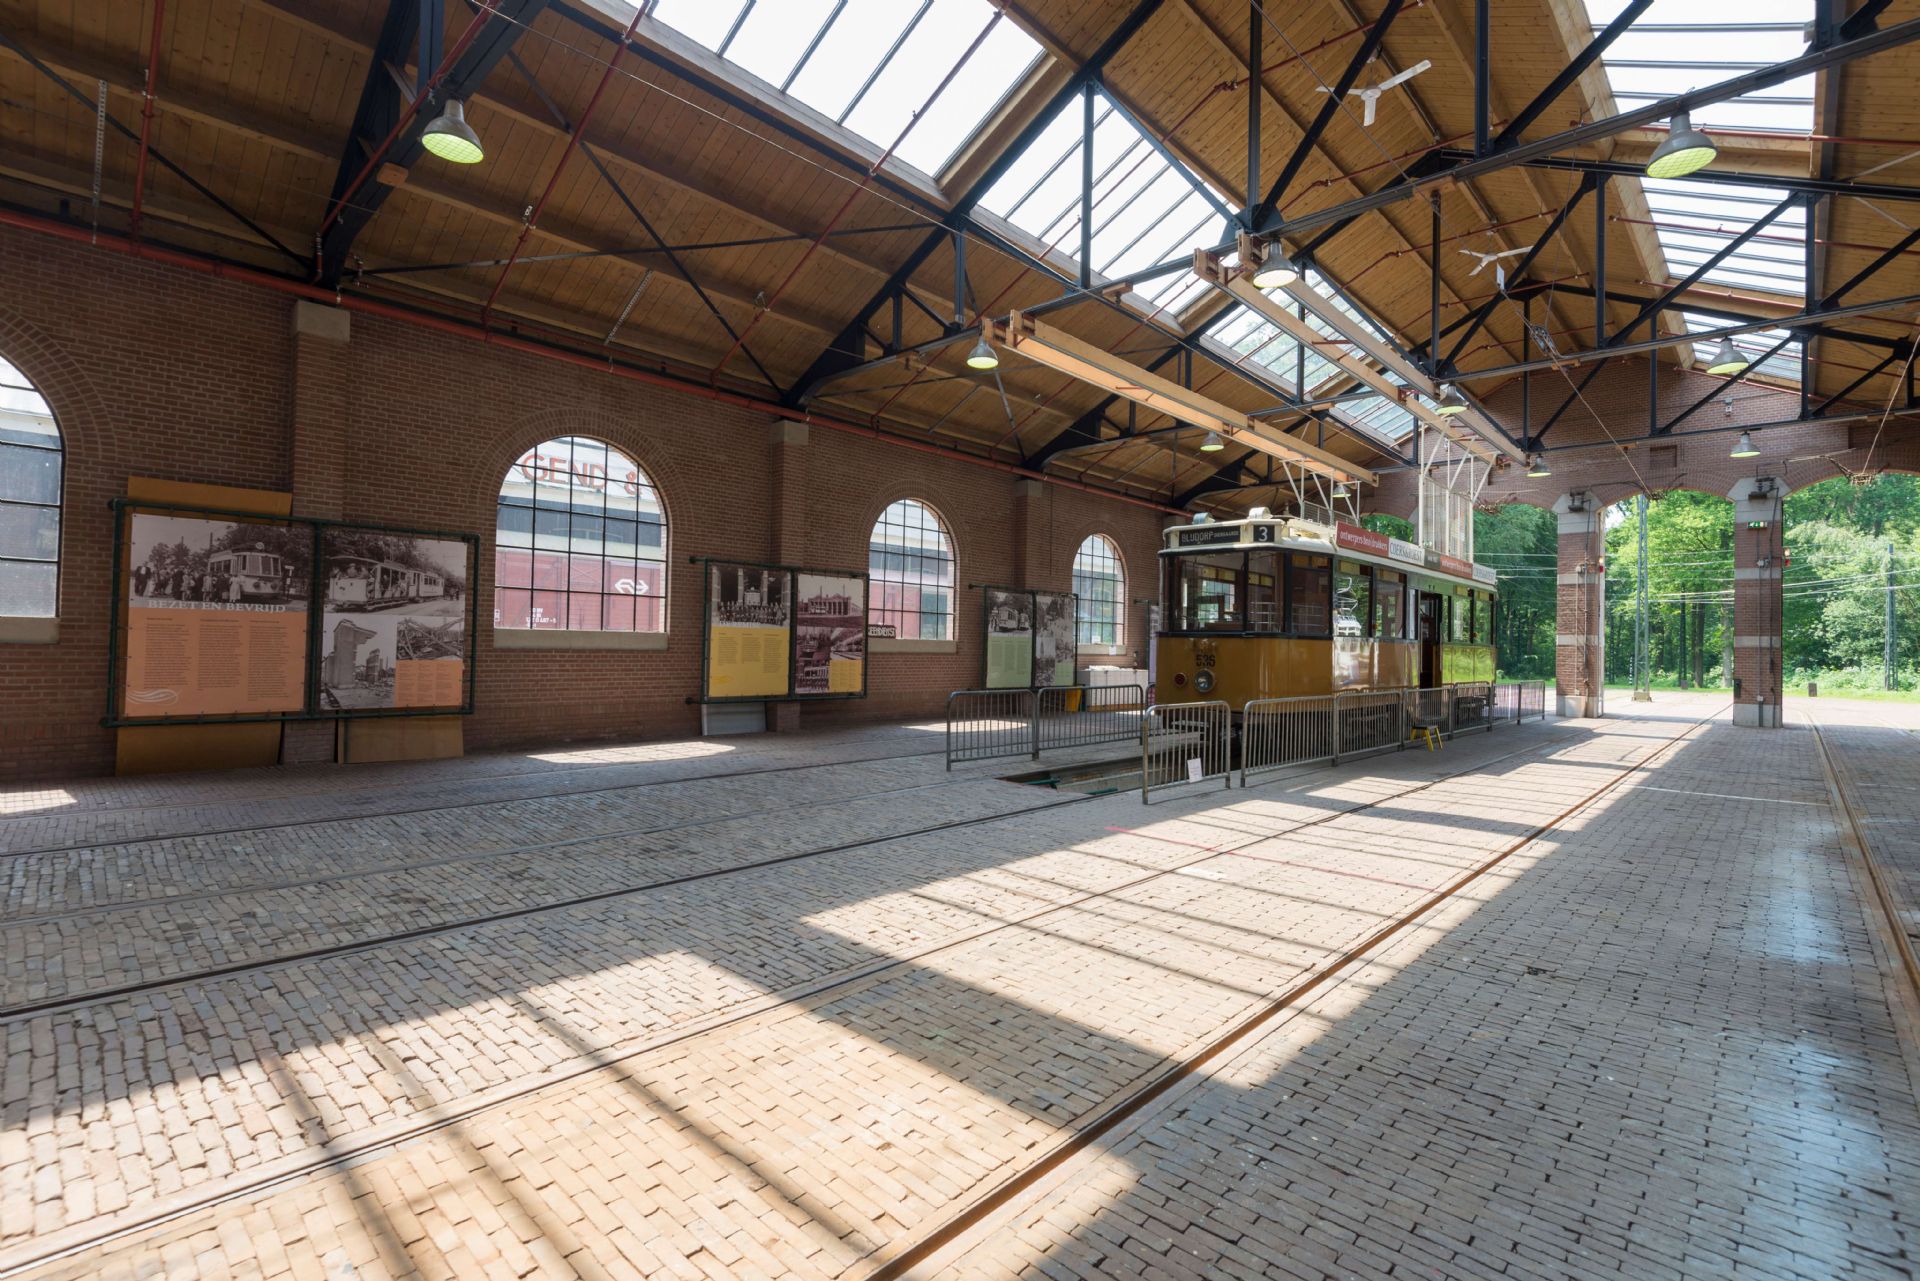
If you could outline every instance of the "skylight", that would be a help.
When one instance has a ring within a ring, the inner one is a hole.
[[[1800,377],[1800,342],[1796,339],[1762,362],[1751,376],[1768,378],[1798,384]],[[1736,349],[1751,362],[1758,361],[1778,343],[1789,336],[1790,331],[1783,329],[1768,329],[1737,335],[1732,340]],[[1686,311],[1684,317],[1688,332],[1697,333],[1722,327],[1726,321]],[[1718,340],[1694,342],[1693,349],[1697,363],[1704,368],[1710,361],[1718,346]]]
[[[1692,180],[1641,180],[1671,278],[1685,277],[1764,216],[1790,193],[1783,189],[1730,186]],[[1799,296],[1804,295],[1807,227],[1805,204],[1795,204],[1706,274],[1700,283]]]
[[[1204,340],[1226,359],[1260,367],[1275,382],[1304,399],[1315,399],[1347,389],[1352,379],[1315,346],[1305,347],[1250,309],[1236,304],[1232,314]],[[1329,406],[1329,412],[1339,421],[1394,443],[1404,440],[1414,427],[1415,419],[1405,406],[1386,396],[1373,396]],[[1309,269],[1305,282],[1383,339],[1391,339],[1381,327],[1340,298],[1318,273]],[[1328,350],[1348,344],[1312,313],[1304,312],[1306,321],[1316,332],[1325,336]]]
[[[1800,56],[1805,50],[1805,27],[1814,17],[1814,0],[1744,0],[1738,5],[1703,5],[1694,0],[1658,0],[1608,49],[1602,60],[1613,93],[1623,110],[1720,82],[1742,73]],[[1813,121],[1813,78],[1808,76],[1695,110],[1692,121],[1696,127],[1810,133]],[[1602,28],[1623,10],[1627,0],[1586,0],[1593,27]]]
[[[886,147],[913,121],[894,156],[928,174],[936,176],[1043,54],[1036,42],[985,0],[658,0],[655,18],[877,145]],[[928,107],[927,98],[964,58],[952,80]],[[966,54],[985,31],[980,47]]]
[[[1098,277],[1113,281],[1218,240],[1225,222],[1215,205],[1163,156],[1103,94],[1096,97],[1093,160],[1091,267]],[[1083,105],[1076,101],[1064,105],[1034,142],[983,196],[981,206],[1077,262],[1080,251]],[[1135,295],[1162,316],[1172,320],[1208,287],[1190,273],[1184,271],[1144,283]]]

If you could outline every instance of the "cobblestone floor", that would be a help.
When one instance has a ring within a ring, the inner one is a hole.
[[[952,1221],[1166,1069],[1318,976],[1337,974],[1193,1081],[1102,1137],[915,1274],[1082,1276],[1914,1276],[1920,1121],[1892,1001],[1807,734],[1700,723],[1717,705],[1665,701],[1607,721],[1512,727],[1238,791],[1198,791],[1146,808],[1131,794],[1085,799],[987,781],[1025,762],[945,773],[936,735],[900,728],[794,740],[654,746],[368,770],[358,806],[307,774],[106,782],[9,798],[17,848],[80,846],[5,859],[0,1176],[0,1270],[58,1277],[861,1276]],[[1615,779],[1615,788],[1345,967],[1357,948]]]

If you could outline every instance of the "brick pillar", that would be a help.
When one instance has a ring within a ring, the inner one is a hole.
[[[298,515],[335,519],[347,517],[347,465],[350,443],[350,408],[348,391],[354,377],[351,362],[351,312],[302,299],[294,303],[291,318],[293,342],[292,404],[289,424],[293,512]],[[289,722],[282,726],[281,764],[329,763],[336,759],[337,724],[333,721]]]
[[[769,448],[772,477],[771,556],[775,563],[786,565],[809,564],[807,506],[809,426],[803,422],[782,419],[772,425]],[[802,719],[802,704],[790,701],[774,701],[767,704],[767,729],[782,733],[799,731]]]
[[[346,514],[350,411],[348,393],[354,374],[351,365],[351,312],[303,300],[294,303],[292,318],[293,346],[293,400],[290,426],[292,467],[293,513],[337,520]]]
[[[1045,580],[1044,573],[1048,550],[1045,544],[1047,529],[1045,484],[1037,479],[1021,478],[1014,482],[1014,578],[1011,586],[1051,590],[1059,585]]]
[[[807,533],[808,465],[809,425],[803,422],[784,420],[773,423],[770,441],[770,459],[772,474],[772,558],[778,564],[799,565],[808,563]]]
[[[1556,675],[1557,710],[1560,716],[1588,717],[1601,715],[1604,678],[1605,593],[1603,508],[1589,493],[1563,495],[1553,506],[1559,522],[1557,574]]]
[[[1741,481],[1729,494],[1734,503],[1735,580],[1734,585],[1734,724],[1774,728],[1782,724],[1783,658],[1782,576],[1784,567],[1782,507],[1784,486],[1772,477]]]

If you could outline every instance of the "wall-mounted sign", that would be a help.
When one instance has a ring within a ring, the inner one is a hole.
[[[337,717],[414,710],[471,711],[473,683],[468,649],[477,538],[289,517],[273,518],[119,499],[120,593],[115,603],[109,724]]]
[[[141,511],[128,521],[126,552],[126,640],[120,714],[133,718],[299,714],[307,706],[306,667],[313,530],[305,525]]]
[[[1033,685],[1034,666],[1033,593],[1022,590],[987,588],[983,591],[986,629],[985,670],[984,688],[1029,688]]]
[[[467,623],[471,576],[467,542],[335,525],[322,530],[319,594],[322,610],[318,688],[322,709],[351,711],[372,708],[458,708],[464,700],[468,646]]]
[[[898,629],[896,624],[868,624],[867,632],[869,639],[896,639]]]
[[[778,700],[864,697],[866,690],[869,580],[866,575],[748,563],[707,561],[702,701]]]

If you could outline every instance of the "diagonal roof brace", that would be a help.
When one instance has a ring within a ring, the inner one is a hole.
[[[1233,407],[1211,399],[1015,310],[1004,320],[989,321],[984,329],[992,342],[1093,387],[1194,426],[1211,430],[1238,444],[1331,479],[1350,482],[1373,483],[1373,472],[1343,457],[1293,438]]]
[[[1500,453],[1524,463],[1525,453],[1476,410],[1449,419],[1408,393],[1438,399],[1438,389],[1431,377],[1308,285],[1289,286],[1289,291],[1338,336],[1370,357],[1366,360],[1346,350],[1319,351],[1326,336],[1253,284],[1244,267],[1228,266],[1214,253],[1197,249],[1194,259],[1194,273],[1223,291],[1262,318],[1309,347],[1376,392],[1403,404],[1418,420],[1484,462],[1492,463]]]

